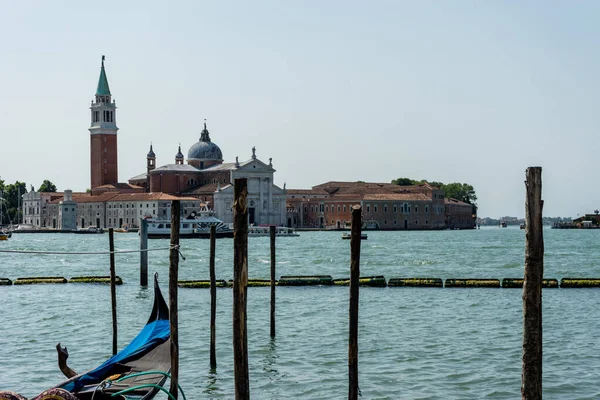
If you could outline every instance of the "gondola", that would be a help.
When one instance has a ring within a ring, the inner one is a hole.
[[[155,296],[152,312],[147,323],[137,336],[128,346],[96,368],[88,372],[74,376],[51,389],[44,392],[31,400],[44,400],[48,399],[67,400],[148,400],[154,398],[159,391],[167,391],[162,387],[167,379],[170,371],[170,348],[169,309],[159,288],[156,273],[155,275]],[[25,399],[12,392],[0,392],[0,400]]]

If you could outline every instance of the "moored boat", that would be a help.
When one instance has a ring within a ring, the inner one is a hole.
[[[270,226],[266,225],[254,226],[252,225],[248,227],[248,237],[259,237],[270,236]],[[276,226],[275,232],[276,236],[281,237],[298,237],[299,235],[295,229],[288,227]]]
[[[90,227],[78,229],[73,231],[73,233],[82,234],[100,234],[104,233],[104,230],[102,228],[98,228],[94,226],[90,226]]]
[[[0,229],[0,240],[7,240],[12,237],[12,233],[10,230],[6,229]]]
[[[216,238],[233,237],[233,230],[231,229],[219,219],[215,217],[214,212],[205,208],[198,213],[193,212],[185,218],[180,219],[180,238],[209,238],[211,226],[216,226]],[[171,221],[152,218],[148,218],[148,238],[169,238],[171,230]]]
[[[351,239],[351,233],[344,232],[341,237],[343,237],[341,238],[347,240]],[[365,233],[361,233],[361,240],[366,240],[368,239],[368,235]]]
[[[73,375],[69,379],[46,391],[36,398],[64,400],[107,400],[112,398],[125,399],[148,400],[152,399],[161,391],[168,393],[168,390],[162,387],[169,376],[171,366],[170,343],[169,311],[160,289],[155,274],[155,296],[153,308],[149,320],[137,336],[125,348],[96,368],[88,372],[78,375],[65,365],[61,366],[62,373]],[[0,399],[9,398],[20,398],[12,392],[0,392]]]

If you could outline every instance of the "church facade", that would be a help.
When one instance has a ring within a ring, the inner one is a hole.
[[[249,223],[259,225],[284,225],[286,218],[286,190],[273,184],[275,170],[271,158],[267,164],[258,159],[254,147],[250,159],[240,162],[237,156],[235,162],[224,163],[220,147],[212,141],[205,123],[198,142],[194,143],[189,149],[186,165],[180,146],[175,157],[175,163],[156,167],[156,156],[152,144],[146,158],[146,173],[129,178],[130,186],[142,187],[149,192],[162,192],[180,196],[185,196],[198,198],[214,210],[217,216],[226,223],[233,223],[233,183],[235,179],[244,178],[248,179],[248,203]]]

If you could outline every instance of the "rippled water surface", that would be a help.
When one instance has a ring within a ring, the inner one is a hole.
[[[359,335],[359,381],[363,399],[511,399],[520,398],[522,326],[521,289],[369,288],[360,288]],[[277,339],[269,339],[269,288],[248,288],[248,336],[251,397],[258,399],[347,399],[348,287],[277,287]],[[112,342],[109,286],[79,284],[0,287],[1,316],[0,377],[1,389],[14,390],[31,397],[63,380],[57,366],[55,346],[58,341],[69,347],[69,365],[78,372],[95,367],[111,355]],[[514,278],[523,276],[524,230],[490,228],[470,231],[409,232],[370,232],[361,249],[361,274],[394,277],[483,278]],[[544,354],[544,397],[550,399],[600,399],[600,345],[596,336],[600,329],[600,289],[547,289],[543,296]],[[179,289],[180,381],[188,399],[233,399],[232,290],[224,288],[217,291],[217,371],[209,371],[209,341],[210,297],[206,289]],[[339,232],[302,232],[299,238],[277,238],[277,276],[324,274],[339,278],[349,277],[349,241],[341,240]],[[600,277],[599,247],[600,230],[555,230],[545,229],[545,278]],[[23,255],[0,253],[0,277],[108,275],[109,255]],[[117,273],[125,282],[117,288],[119,348],[123,348],[147,321],[152,302],[152,291],[139,286],[139,254],[117,254]],[[47,251],[107,251],[109,235],[35,234],[15,234],[8,242],[0,242],[0,250],[13,249]],[[208,240],[183,240],[179,279],[208,279]],[[270,278],[269,238],[249,239],[249,278]],[[217,240],[217,279],[231,279],[233,272],[232,239]],[[168,251],[149,252],[149,272],[158,272],[164,294],[168,293]],[[138,249],[139,239],[135,234],[115,234],[116,249]],[[150,248],[168,247],[168,240],[150,240]]]

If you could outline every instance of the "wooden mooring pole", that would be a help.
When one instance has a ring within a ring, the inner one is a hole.
[[[210,366],[213,370],[217,368],[216,353],[216,300],[217,302],[216,293],[215,259],[216,239],[216,226],[212,224],[210,231],[210,259],[209,263],[210,283],[211,310],[210,323]]]
[[[542,186],[542,167],[529,167],[526,171],[526,201],[525,232],[526,236],[525,253],[525,265],[523,289],[523,341],[522,384],[521,389],[522,399],[533,400],[542,400],[542,290],[544,246],[542,228],[542,216],[543,202],[541,198]]]
[[[248,263],[247,257],[248,243],[247,178],[235,179],[233,212],[234,226],[234,262],[233,285],[233,340],[234,360],[235,400],[246,400],[250,399],[247,341],[247,297]]]
[[[271,225],[270,230],[270,250],[271,262],[270,279],[271,297],[270,320],[270,334],[271,338],[275,338],[276,334],[275,325],[276,294],[276,252],[275,248],[276,234],[276,227]]]
[[[112,347],[112,351],[113,355],[117,354],[117,316],[116,293],[116,277],[115,266],[114,243],[114,233],[113,228],[109,228],[109,239],[110,261],[110,282],[111,300],[112,320],[113,338]]]
[[[178,292],[178,275],[179,253],[180,214],[180,200],[173,200],[171,203],[171,230],[170,243],[171,247],[170,251],[169,282],[169,298],[170,320],[171,359],[171,377],[170,392],[177,400],[178,394],[179,358],[178,331],[178,304],[177,300]]]
[[[146,218],[142,218],[140,222],[140,279],[140,285],[144,287],[148,285],[148,251],[147,253],[148,245],[148,222]]]
[[[359,395],[358,374],[358,319],[359,297],[360,259],[361,229],[362,222],[361,219],[361,206],[353,206],[352,210],[351,231],[351,255],[350,278],[349,326],[349,339],[348,356],[349,378],[349,385],[348,400],[357,400]]]

